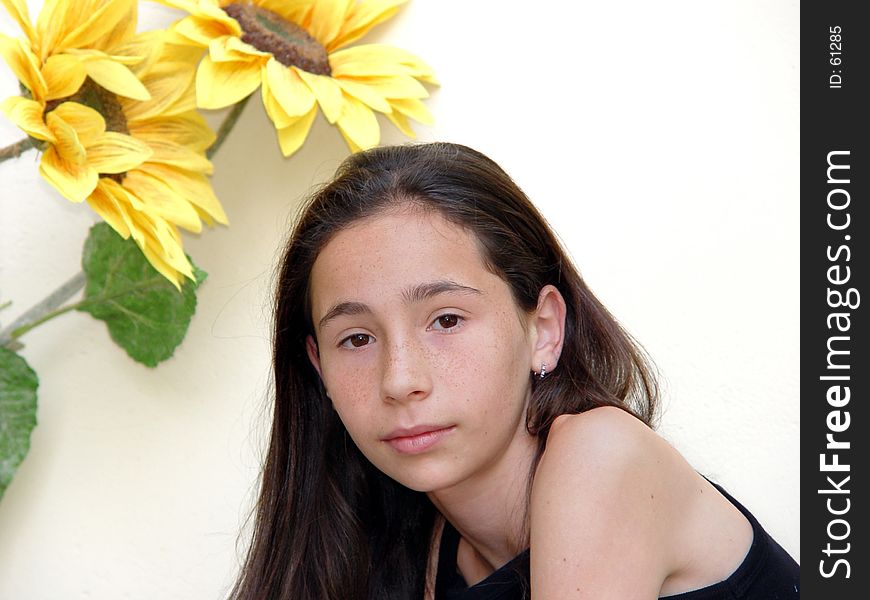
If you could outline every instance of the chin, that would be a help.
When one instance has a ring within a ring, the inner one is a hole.
[[[423,493],[431,493],[451,487],[457,483],[458,481],[455,473],[434,472],[430,470],[421,470],[417,472],[411,473],[407,471],[399,473],[394,473],[386,472],[386,474],[400,484],[412,490]]]

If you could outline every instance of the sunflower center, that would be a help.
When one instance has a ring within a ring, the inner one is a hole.
[[[238,22],[243,32],[241,39],[261,51],[270,53],[280,62],[286,66],[295,66],[308,72],[321,75],[331,75],[331,70],[326,49],[304,29],[273,12],[255,5],[239,3],[232,3],[223,8],[227,14]]]
[[[128,124],[121,104],[117,96],[94,82],[91,78],[86,78],[79,90],[70,96],[46,102],[45,114],[49,113],[63,103],[69,101],[79,103],[95,110],[101,114],[105,121],[107,131],[115,132],[130,135]],[[106,174],[101,173],[100,176],[109,178],[121,183],[125,177],[125,173]]]
[[[86,78],[79,90],[70,96],[46,102],[45,114],[49,113],[62,103],[70,101],[85,105],[99,112],[103,117],[106,123],[106,130],[129,135],[128,124],[121,104],[117,96],[94,82],[91,78]]]

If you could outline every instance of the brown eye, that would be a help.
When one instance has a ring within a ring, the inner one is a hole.
[[[342,345],[346,346],[349,345],[357,348],[362,347],[369,344],[372,338],[369,334],[355,334],[348,337],[343,340]]]
[[[442,328],[448,329],[453,327],[458,324],[458,317],[455,315],[445,315],[438,318],[438,321]]]
[[[446,314],[436,318],[435,323],[437,325],[436,329],[441,330],[445,330],[452,329],[458,326],[460,322],[461,318],[457,315],[453,314]]]

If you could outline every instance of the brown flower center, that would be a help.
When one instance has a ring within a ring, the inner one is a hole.
[[[241,39],[261,51],[270,53],[280,62],[286,66],[295,66],[308,72],[321,75],[331,75],[331,70],[326,49],[303,28],[264,8],[250,4],[232,3],[223,8],[227,14],[238,22],[243,32]]]
[[[45,114],[49,113],[63,103],[69,101],[78,103],[89,107],[100,113],[104,118],[107,130],[128,135],[130,134],[122,106],[117,96],[94,82],[91,78],[86,78],[80,89],[70,96],[46,102]],[[105,174],[99,176],[109,178],[119,183],[123,181],[125,173]]]
[[[86,78],[79,90],[70,96],[46,102],[45,114],[49,113],[62,103],[70,101],[85,105],[99,112],[105,120],[107,131],[117,132],[129,135],[129,130],[122,106],[117,96],[94,82],[91,78]]]

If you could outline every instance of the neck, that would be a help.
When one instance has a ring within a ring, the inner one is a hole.
[[[428,493],[429,497],[441,513],[461,535],[463,540],[486,570],[488,574],[507,562],[528,546],[526,529],[527,493],[530,471],[537,448],[537,439],[527,433],[523,420],[522,429],[499,460],[483,473],[450,488]]]

